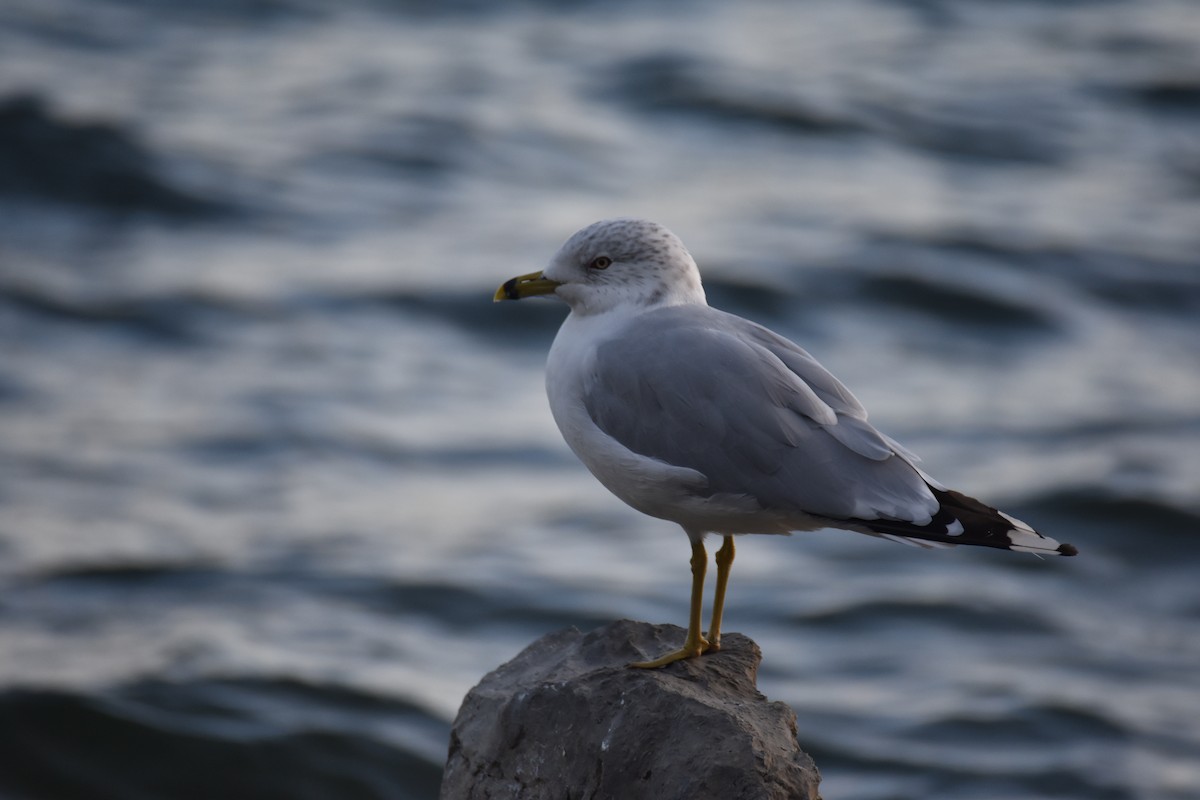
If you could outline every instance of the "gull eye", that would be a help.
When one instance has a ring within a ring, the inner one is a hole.
[[[591,261],[588,265],[588,269],[603,270],[609,267],[612,263],[612,259],[606,256],[598,256]]]

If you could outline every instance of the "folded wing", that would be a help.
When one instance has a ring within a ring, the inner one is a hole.
[[[704,306],[674,306],[642,314],[620,337],[599,345],[584,400],[587,411],[599,428],[631,451],[703,473],[710,493],[751,496],[766,510],[824,517],[833,525],[927,546],[969,544],[1046,553],[1074,554],[1073,548],[1042,536],[1027,525],[962,494],[945,489],[913,466],[917,458],[869,424],[863,405],[806,351],[761,326]]]

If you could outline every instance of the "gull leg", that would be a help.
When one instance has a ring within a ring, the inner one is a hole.
[[[708,642],[701,633],[701,616],[704,584],[707,562],[707,555],[701,536],[692,537],[692,555],[691,559],[692,587],[688,631],[683,647],[676,651],[664,655],[651,661],[630,663],[630,667],[647,669],[661,667],[679,660],[698,656],[708,648]]]
[[[705,652],[720,651],[720,631],[726,592],[729,576],[735,553],[734,541],[732,535],[726,535],[722,546],[715,555],[715,559],[717,567],[717,575],[711,626],[708,632],[709,644]]]

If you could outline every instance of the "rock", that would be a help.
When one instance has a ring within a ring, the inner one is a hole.
[[[440,800],[628,800],[719,799],[724,800],[819,800],[817,768],[796,742],[796,715],[783,703],[769,701],[757,691],[755,680],[762,653],[754,642],[740,634],[726,634],[720,652],[679,662],[657,670],[629,669],[627,663],[654,657],[679,646],[686,632],[675,626],[623,621],[612,623],[585,635],[574,628],[547,635],[489,674],[467,695],[454,723]]]

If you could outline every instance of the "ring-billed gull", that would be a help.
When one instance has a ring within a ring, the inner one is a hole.
[[[571,307],[548,354],[546,386],[552,414],[567,444],[601,483],[635,510],[682,525],[691,542],[693,580],[687,637],[681,649],[635,667],[656,667],[718,649],[724,600],[734,552],[733,535],[840,528],[929,547],[979,545],[1040,554],[1076,555],[1076,548],[1041,535],[1025,523],[938,483],[915,466],[916,457],[868,423],[866,410],[844,386],[801,347],[759,325],[708,306],[696,263],[681,241],[663,226],[635,218],[597,221],[570,237],[544,271],[512,278],[496,290],[495,301],[551,294]],[[700,629],[707,556],[702,539],[710,532],[722,535],[711,624],[706,636]]]

